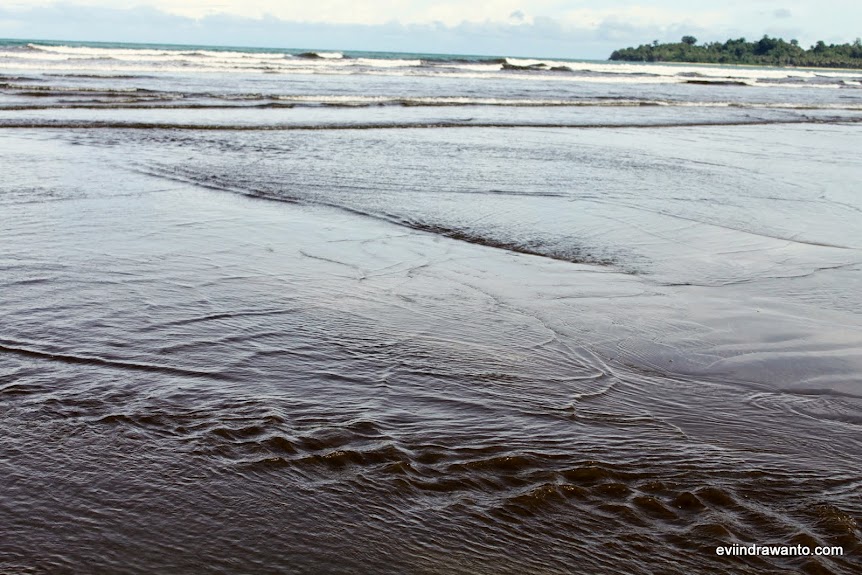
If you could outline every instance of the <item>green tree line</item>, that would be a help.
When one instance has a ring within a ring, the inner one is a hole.
[[[662,43],[656,42],[614,51],[609,60],[649,62],[678,62],[788,66],[843,68],[862,68],[862,41],[857,38],[853,44],[828,44],[820,40],[808,49],[803,49],[796,40],[785,41],[781,38],[773,38],[765,35],[759,41],[748,42],[745,38],[731,39],[724,42],[715,42],[698,45],[694,36],[684,36],[679,43]]]

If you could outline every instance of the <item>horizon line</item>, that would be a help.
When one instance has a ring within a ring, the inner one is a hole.
[[[321,52],[336,52],[340,53],[351,52],[370,54],[397,54],[408,55],[459,56],[485,58],[496,58],[503,59],[508,58],[554,60],[585,62],[611,62],[610,58],[602,58],[556,57],[516,54],[474,54],[450,52],[425,52],[370,50],[335,48],[282,47],[269,45],[265,46],[218,44],[195,44],[147,42],[139,42],[96,40],[86,40],[0,37],[0,43],[9,41],[18,42],[37,43],[41,42],[60,43],[92,44],[140,46],[155,47],[175,47],[188,48],[201,47],[221,49],[240,49]]]

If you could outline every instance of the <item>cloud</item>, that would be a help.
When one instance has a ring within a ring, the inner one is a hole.
[[[774,11],[773,14],[774,18],[783,19],[792,18],[792,11],[786,8],[781,8]]]
[[[568,11],[563,14],[564,20],[582,27],[591,28],[599,28],[609,22],[623,23],[628,24],[636,28],[647,27],[669,27],[685,23],[689,25],[703,27],[724,25],[729,19],[727,13],[714,10],[681,10],[658,6],[626,5],[620,7],[580,8]]]
[[[509,15],[521,9],[522,0],[493,0],[473,1],[449,0],[372,0],[368,1],[342,0],[76,0],[75,5],[108,9],[131,9],[141,7],[152,8],[167,14],[195,19],[201,19],[218,14],[254,19],[263,19],[270,16],[284,21],[314,23],[380,25],[395,21],[405,24],[428,24],[439,22],[451,26],[466,22],[503,22],[508,20]],[[60,6],[66,4],[61,0],[6,0],[3,4],[10,8],[26,9],[35,7]],[[531,9],[552,11],[561,0],[531,0]]]
[[[149,5],[138,5],[148,0],[114,0],[105,8],[106,0],[76,0],[78,4],[65,4],[44,0],[6,0],[0,8],[0,31],[7,36],[49,39],[275,47],[310,49],[367,50],[605,59],[615,49],[654,41],[678,41],[682,35],[694,35],[704,42],[743,36],[756,39],[765,32],[774,33],[775,15],[741,1],[734,10],[696,9],[683,0],[657,0],[646,5],[634,0],[608,0],[591,8],[587,0],[532,0],[529,13],[525,12],[523,0],[495,0],[461,3],[450,0],[380,0],[373,2],[348,2],[344,0],[285,1],[243,0],[250,9],[241,15],[233,13],[241,4],[235,0],[149,0]],[[850,4],[845,7],[848,17],[837,24],[831,19],[813,29],[792,31],[804,45],[822,38],[831,42],[852,41],[856,36],[854,13],[862,19],[862,10]],[[818,12],[796,16],[801,21],[817,22]],[[263,11],[276,5],[282,7],[276,12]],[[824,5],[845,0],[822,0]]]

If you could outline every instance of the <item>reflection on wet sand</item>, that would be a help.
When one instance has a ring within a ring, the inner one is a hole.
[[[699,226],[700,243],[669,247],[653,223],[627,270],[621,256],[603,265],[579,264],[438,235],[396,221],[406,212],[442,219],[458,212],[427,211],[420,194],[386,200],[389,220],[364,216],[372,201],[333,189],[325,206],[312,185],[292,204],[213,190],[151,174],[171,167],[170,148],[119,134],[125,148],[137,150],[130,167],[109,142],[83,147],[80,139],[33,132],[4,137],[4,157],[15,167],[3,185],[2,274],[2,473],[8,487],[2,501],[4,569],[63,573],[90,564],[108,571],[236,572],[241,571],[432,573],[652,572],[659,563],[672,572],[769,572],[778,569],[851,573],[858,567],[860,466],[860,324],[840,304],[841,292],[812,301],[795,293],[797,284],[859,271],[854,246],[812,246],[819,232],[801,242],[750,234],[706,236]],[[515,194],[460,194],[475,227],[483,220],[492,234],[530,218]],[[718,558],[714,548],[735,542],[844,546],[846,556],[832,558]],[[657,258],[671,249],[704,253],[711,238],[724,246],[697,266]],[[232,157],[200,154],[185,162],[186,176],[203,164],[215,178]],[[242,185],[279,187],[265,157]],[[560,212],[543,228],[514,228],[519,238],[557,232],[570,215]],[[717,253],[747,245],[756,256],[724,262]],[[750,274],[739,282],[719,281],[731,268]],[[38,178],[24,167],[38,158],[48,166]],[[831,269],[810,270],[821,258],[833,258]],[[771,274],[777,262],[800,273]],[[607,234],[634,234],[624,225]],[[559,194],[533,199],[559,203]]]

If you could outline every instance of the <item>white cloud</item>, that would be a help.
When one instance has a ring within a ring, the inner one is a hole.
[[[641,27],[670,26],[683,23],[703,28],[714,26],[722,26],[726,24],[728,19],[727,15],[715,10],[681,10],[651,5],[643,5],[636,4],[611,8],[582,8],[566,11],[562,16],[564,20],[579,27],[598,28],[608,22],[624,23]]]
[[[734,10],[716,11],[714,2],[690,0],[479,0],[341,0],[5,0],[5,8],[20,10],[52,5],[60,7],[70,4],[116,10],[149,7],[168,14],[197,19],[219,14],[245,18],[259,19],[270,16],[286,21],[337,24],[381,25],[386,23],[419,24],[441,23],[449,27],[464,23],[487,23],[531,24],[538,18],[547,18],[569,27],[596,29],[609,21],[626,23],[637,26],[668,27],[683,23],[705,28],[724,24],[733,19]],[[776,4],[772,10],[784,7]]]
[[[688,33],[705,42],[743,36],[754,39],[765,33],[796,37],[804,46],[820,39],[830,42],[850,42],[859,35],[856,23],[862,20],[862,4],[852,0],[820,0],[820,8],[815,10],[804,0],[729,0],[717,11],[714,0],[463,0],[199,0],[0,0],[0,32],[6,37],[310,48],[603,58],[617,48],[649,42],[677,40]],[[791,17],[776,19],[775,11],[785,9]]]
[[[271,16],[287,21],[374,25],[396,21],[405,24],[429,23],[438,22],[451,26],[466,22],[532,22],[535,17],[551,18],[565,24],[596,28],[609,19],[643,25],[659,25],[666,26],[685,21],[704,26],[727,20],[734,10],[716,11],[714,2],[674,0],[438,0],[144,0],[5,0],[4,8],[22,10],[42,6],[73,5],[111,9],[154,8],[164,13],[198,19],[216,14],[223,14],[247,18],[260,18]],[[778,4],[773,10],[783,8]]]
[[[463,22],[507,22],[511,13],[525,10],[525,4],[529,5],[530,10],[539,9],[547,12],[562,2],[551,0],[496,0],[474,1],[440,0],[265,0],[75,0],[74,5],[115,9],[129,9],[144,6],[157,9],[165,13],[198,19],[215,14],[224,14],[248,18],[262,18],[270,15],[287,21],[374,25],[395,21],[407,24],[440,22],[451,27]],[[4,3],[6,8],[22,9],[43,6],[69,4],[62,0],[10,0]]]

